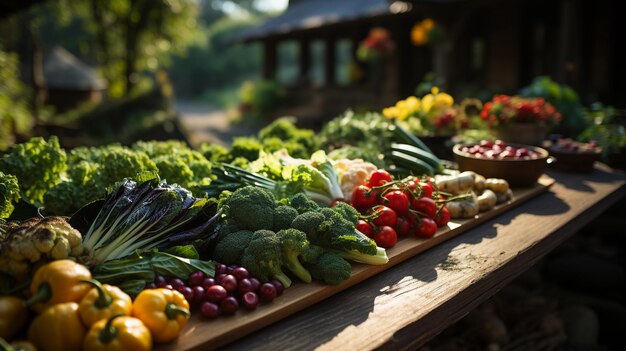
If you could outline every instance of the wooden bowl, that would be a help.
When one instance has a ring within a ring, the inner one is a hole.
[[[456,162],[461,171],[473,171],[487,178],[498,178],[505,179],[513,187],[527,187],[533,185],[543,173],[548,163],[549,155],[548,151],[542,148],[527,145],[507,143],[509,145],[518,148],[524,147],[537,153],[539,157],[535,159],[501,159],[503,160],[493,159],[479,158],[460,150],[464,147],[469,147],[473,144],[458,144],[453,147]]]

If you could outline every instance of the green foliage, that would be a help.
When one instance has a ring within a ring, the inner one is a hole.
[[[28,142],[15,145],[5,154],[0,159],[0,171],[16,176],[19,182],[20,190],[23,198],[28,202],[38,207],[42,206],[44,194],[61,180],[61,175],[67,167],[66,163],[67,157],[65,152],[60,146],[57,138],[53,136],[46,142],[43,138],[39,137],[32,138]]]
[[[259,158],[259,156],[262,146],[258,139],[251,137],[237,137],[233,139],[230,151],[230,160],[240,157],[242,157],[249,161],[253,161]]]
[[[0,218],[6,218],[10,216],[14,209],[14,203],[18,201],[21,198],[19,188],[18,182],[16,177],[12,175],[4,173],[0,171]]]
[[[296,121],[294,117],[283,117],[274,121],[259,131],[258,135],[265,151],[270,152],[274,152],[284,148],[288,151],[289,155],[296,158],[309,158],[312,152],[317,149],[317,144],[315,132],[309,129],[301,129],[295,126]]]
[[[169,58],[172,53],[182,53],[193,40],[197,25],[197,2],[190,0],[83,0],[76,1],[60,0],[57,4],[62,24],[80,23],[89,34],[87,48],[95,47],[95,54],[102,72],[109,82],[109,96],[116,97],[127,95],[138,80],[137,74],[143,71],[154,71],[169,63]]]
[[[584,109],[580,101],[577,93],[570,87],[564,84],[558,84],[550,78],[546,76],[540,76],[535,78],[531,84],[525,87],[520,90],[520,95],[527,97],[541,97],[552,104],[563,115],[563,119],[562,123],[569,133],[575,135],[579,133],[585,128],[584,113]]]
[[[281,86],[273,81],[261,80],[259,81],[247,81],[242,84],[240,91],[240,102],[232,117],[232,121],[240,123],[244,121],[251,123],[257,123],[261,121],[266,120],[271,117],[271,113],[282,104],[285,93]]]
[[[28,97],[30,92],[20,79],[19,72],[19,61],[17,55],[4,52],[0,46],[0,147],[0,151],[5,150],[14,143],[15,134],[26,134],[30,132],[34,124],[33,119],[28,108]]]
[[[626,130],[624,117],[619,115],[618,110],[612,107],[605,106],[599,103],[594,103],[591,107],[586,118],[588,122],[588,127],[579,135],[578,139],[585,141],[596,141],[602,148],[605,156],[611,153],[618,153],[623,152],[626,148]]]
[[[333,150],[344,145],[351,145],[359,147],[370,145],[375,145],[378,150],[383,150],[388,148],[391,138],[391,133],[389,130],[389,121],[379,113],[374,112],[358,113],[348,110],[327,123],[322,129],[318,137],[323,147],[328,150]]]
[[[132,178],[143,172],[150,171],[157,171],[157,166],[144,152],[136,151],[117,145],[109,145],[102,147],[85,147],[77,148],[71,151],[68,161],[67,179],[59,183],[47,192],[44,199],[47,211],[55,214],[70,215],[84,205],[90,202],[105,196],[108,189],[125,178]]]
[[[204,156],[208,160],[214,163],[219,163],[228,162],[229,158],[229,150],[225,147],[221,145],[217,144],[208,143],[204,143],[200,146],[199,150]]]
[[[198,186],[210,184],[211,171],[212,165],[200,152],[190,149],[186,144],[180,141],[171,140],[169,141],[140,141],[134,144],[132,148],[137,151],[144,152],[156,165],[158,169],[160,178],[168,181],[168,183],[177,184],[185,188],[192,189]]]
[[[229,38],[238,32],[257,25],[260,20],[257,16],[247,18],[223,18],[212,24],[202,32],[198,34],[199,39],[189,47],[184,56],[174,56],[169,70],[178,93],[189,96],[197,96],[202,95],[218,107],[224,108],[230,106],[229,102],[236,100],[236,91],[243,81],[257,78],[261,69],[262,59],[261,48],[259,44],[253,44],[233,43]],[[223,91],[225,89],[232,95],[227,97],[217,96],[219,91]]]

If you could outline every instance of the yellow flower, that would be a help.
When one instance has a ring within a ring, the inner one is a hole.
[[[439,88],[437,86],[433,86],[431,89],[431,93],[435,95],[439,93]]]
[[[444,93],[440,93],[435,95],[435,100],[436,104],[446,106],[452,106],[454,103],[454,99],[448,94]]]
[[[411,96],[406,99],[406,101],[405,99],[407,107],[411,112],[415,112],[419,110],[420,108],[420,101],[417,97],[413,96]]]
[[[422,46],[427,44],[428,43],[428,39],[427,32],[418,24],[417,24],[412,28],[411,35],[411,40],[414,45],[418,46]]]
[[[431,110],[434,104],[434,95],[432,94],[428,94],[424,96],[421,101],[422,110],[427,113]]]
[[[427,32],[431,30],[435,27],[435,21],[429,18],[425,18],[421,23],[421,27]]]
[[[397,118],[399,114],[397,108],[394,106],[390,107],[388,107],[383,109],[383,115],[387,118],[394,119],[392,118]]]

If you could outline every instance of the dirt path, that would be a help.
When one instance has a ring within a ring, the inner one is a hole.
[[[230,126],[226,111],[217,109],[205,104],[182,100],[175,103],[175,107],[181,118],[181,122],[188,135],[189,142],[195,147],[205,142],[217,143],[224,145],[230,144],[232,137],[252,135],[256,134],[256,129],[243,126]]]

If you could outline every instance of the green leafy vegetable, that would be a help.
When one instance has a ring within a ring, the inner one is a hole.
[[[18,182],[16,177],[12,175],[4,173],[0,171],[0,218],[6,218],[10,216],[14,209],[14,203],[18,201],[21,198],[19,188]]]
[[[67,167],[66,163],[67,157],[65,152],[60,146],[57,138],[53,136],[46,142],[42,137],[35,137],[24,143],[12,146],[9,151],[0,158],[0,170],[6,174],[11,174],[17,177],[22,197],[28,202],[38,207],[42,207],[44,194],[61,180],[61,176]]]

